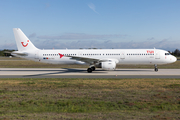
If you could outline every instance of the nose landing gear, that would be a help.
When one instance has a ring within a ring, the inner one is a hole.
[[[154,71],[157,72],[158,70],[156,63],[154,66]]]

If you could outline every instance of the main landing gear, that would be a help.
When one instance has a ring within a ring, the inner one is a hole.
[[[95,71],[95,67],[93,66],[87,69],[88,74],[89,73],[92,73],[90,72]]]
[[[154,66],[154,71],[157,72],[158,70],[156,63]]]

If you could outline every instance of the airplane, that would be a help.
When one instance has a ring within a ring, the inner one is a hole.
[[[89,65],[89,68],[87,68],[87,72],[90,73],[96,69],[97,68],[101,68],[104,70],[115,70],[117,64],[141,64],[139,65],[145,64],[154,65],[154,71],[158,72],[158,68],[157,65],[160,64],[165,64],[172,63],[177,61],[177,58],[168,52],[164,50],[158,49],[106,49],[61,49],[53,50],[55,49],[47,50],[43,50],[36,48],[33,44],[21,30],[20,28],[13,28],[13,30],[18,50],[11,53],[14,57],[15,56],[35,61],[44,62],[42,63],[59,64],[76,64]]]

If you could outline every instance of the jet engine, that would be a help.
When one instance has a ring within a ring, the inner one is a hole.
[[[113,61],[108,62],[110,61],[106,62],[102,62],[96,65],[97,68],[102,68],[104,70],[115,70],[116,66],[116,63]]]

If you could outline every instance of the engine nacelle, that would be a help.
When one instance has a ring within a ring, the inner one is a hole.
[[[109,62],[102,62],[95,66],[98,68],[102,68],[104,70],[115,70],[116,66],[116,63],[113,61]]]

